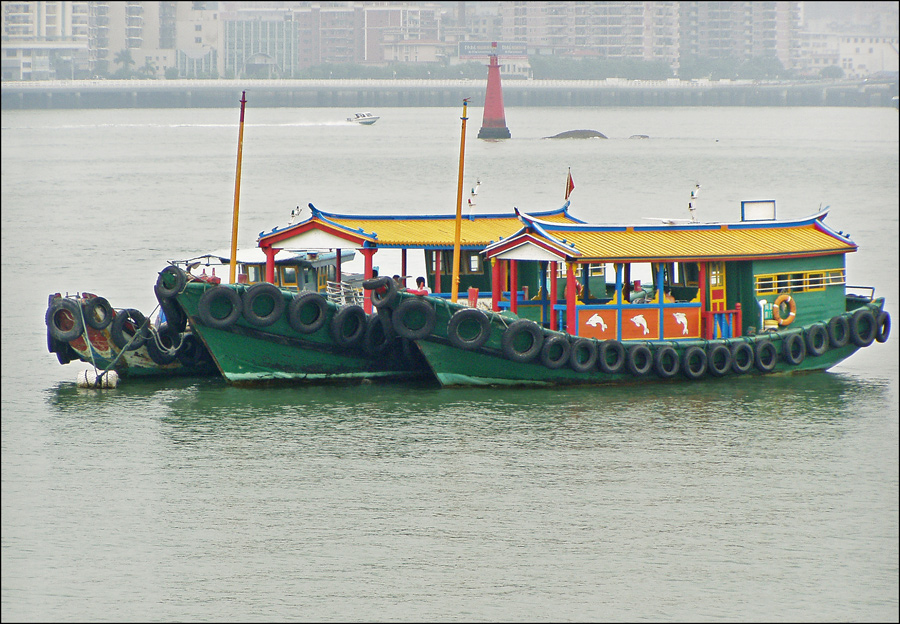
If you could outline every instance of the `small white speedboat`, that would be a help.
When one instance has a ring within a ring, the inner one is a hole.
[[[364,125],[372,125],[381,118],[373,115],[369,112],[359,112],[355,113],[354,117],[348,117],[347,121]]]

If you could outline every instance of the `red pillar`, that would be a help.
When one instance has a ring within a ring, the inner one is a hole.
[[[497,54],[491,54],[488,69],[488,76],[482,125],[477,138],[482,139],[506,139],[511,137],[510,133],[506,124],[498,59]],[[492,46],[496,49],[496,42]]]
[[[495,313],[500,311],[499,303],[501,300],[502,294],[502,261],[498,258],[494,258],[491,260],[492,264],[492,309]]]
[[[341,252],[341,249],[335,249],[336,256],[335,261],[335,281],[339,284],[342,280]]]
[[[275,279],[275,264],[274,257],[281,250],[270,247],[262,247],[263,250],[266,256],[266,273],[265,280],[270,283],[274,283]]]
[[[557,262],[550,262],[550,329],[556,331],[558,328],[557,314],[553,307],[557,302],[558,294],[557,273],[558,267]]]
[[[575,263],[567,263],[566,296],[566,330],[570,335],[575,335],[577,330],[576,309],[576,297],[577,291],[576,286]]]
[[[510,312],[517,314],[517,288],[518,284],[517,265],[517,260],[510,260]]]
[[[709,323],[707,318],[706,295],[706,270],[707,264],[704,262],[699,262],[699,269],[698,284],[701,307],[701,336],[708,340],[712,338],[712,323]]]
[[[360,250],[364,256],[364,273],[365,279],[369,279],[373,277],[373,257],[376,250],[369,248]],[[368,314],[372,313],[371,291],[367,289],[364,289],[364,311]]]

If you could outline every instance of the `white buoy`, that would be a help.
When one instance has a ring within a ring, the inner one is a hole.
[[[111,370],[103,374],[98,381],[98,374],[94,371],[86,370],[78,373],[76,381],[77,388],[117,388],[118,376],[117,371]]]

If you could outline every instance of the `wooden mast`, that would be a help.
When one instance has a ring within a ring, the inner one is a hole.
[[[241,171],[242,149],[245,103],[246,105],[245,91],[242,91],[241,107],[236,172],[233,213],[232,235],[230,261],[230,283],[236,283],[236,266],[237,238],[239,207],[239,202]]]
[[[456,303],[458,298],[459,280],[460,251],[461,241],[461,216],[463,185],[464,159],[466,126],[467,116],[466,117],[468,98],[464,98],[463,105],[460,151],[458,181],[458,189],[456,215],[452,275],[451,301]]]

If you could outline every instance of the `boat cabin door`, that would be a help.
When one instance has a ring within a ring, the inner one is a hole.
[[[709,297],[709,311],[716,312],[721,312],[727,309],[726,298],[726,287],[725,262],[709,262],[708,267],[709,275],[708,279]]]

